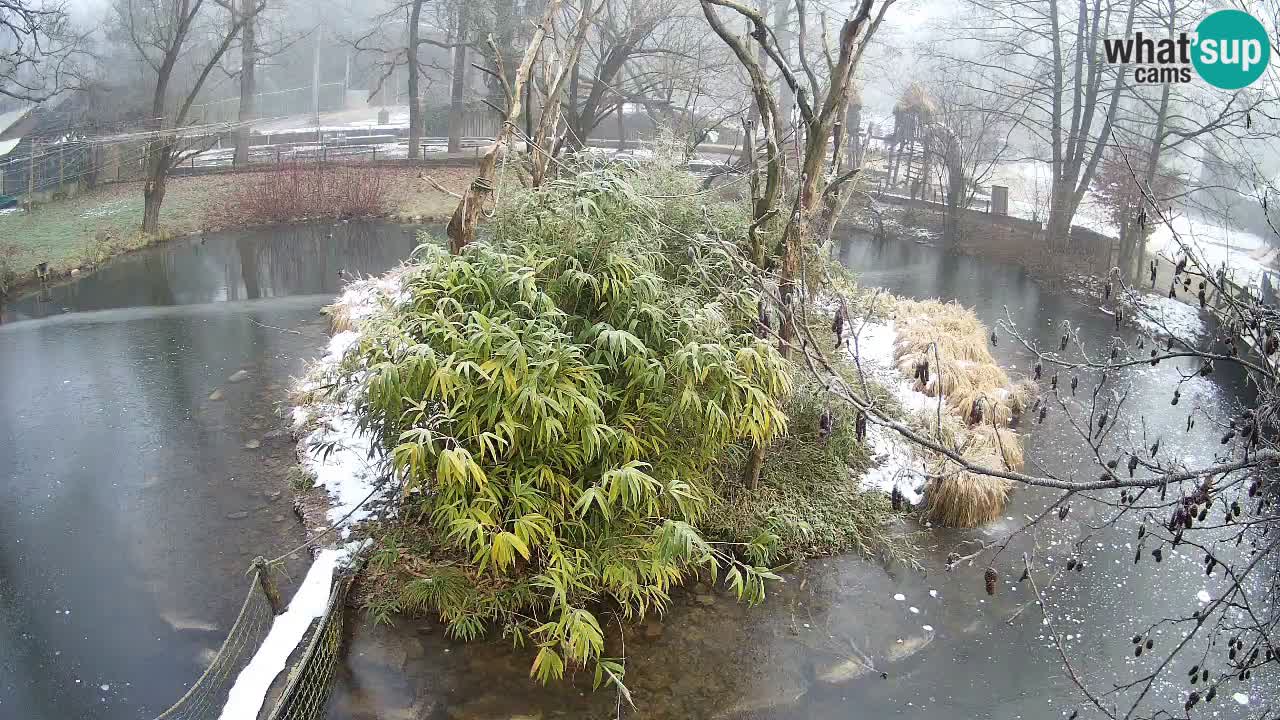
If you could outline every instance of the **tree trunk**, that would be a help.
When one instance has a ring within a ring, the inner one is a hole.
[[[446,228],[451,253],[459,254],[463,248],[474,240],[481,211],[493,197],[498,152],[511,150],[507,147],[511,132],[511,127],[520,120],[524,84],[528,82],[534,60],[546,35],[551,31],[553,21],[561,6],[561,0],[549,0],[540,24],[534,31],[510,87],[506,116],[494,139],[481,159],[476,177],[465,191]]]
[[[596,5],[593,13],[591,3],[586,3],[583,7],[574,28],[572,45],[567,57],[562,57],[545,92],[536,129],[532,125],[533,107],[529,107],[526,112],[531,166],[531,182],[533,187],[540,187],[548,173],[556,148],[553,141],[555,128],[559,125],[562,109],[561,95],[567,78],[577,73],[580,54],[595,15],[604,4]],[[533,83],[528,83],[525,87],[531,87]]]
[[[1140,234],[1133,226],[1131,217],[1135,210],[1131,203],[1126,203],[1121,216],[1123,218],[1119,230],[1119,250],[1116,265],[1127,282],[1136,279],[1140,263],[1135,260],[1135,256],[1140,254],[1138,248],[1141,244],[1136,237]]]
[[[256,117],[256,67],[257,59],[256,36],[256,19],[249,19],[244,22],[243,32],[240,85],[240,100],[238,116],[239,125],[237,129],[233,164],[242,167],[248,164],[251,130],[250,122]],[[245,17],[255,13],[254,0],[241,0],[240,11]]]
[[[1147,232],[1145,227],[1135,227],[1136,223],[1133,216],[1136,210],[1145,207],[1144,192],[1154,192],[1152,184],[1155,180],[1163,148],[1170,104],[1170,83],[1164,83],[1162,90],[1161,99],[1141,181],[1142,185],[1136,194],[1137,208],[1131,208],[1124,217],[1130,239],[1129,243],[1131,247],[1130,268],[1121,268],[1130,271],[1129,277],[1137,278],[1142,271],[1142,265],[1145,255]],[[1170,38],[1174,37],[1176,26],[1177,0],[1169,0],[1167,23],[1166,29]]]
[[[861,125],[862,105],[850,103],[846,115],[844,127],[847,134],[848,146],[848,154],[852,165],[857,166],[862,162],[862,148]]]
[[[1055,182],[1055,187],[1051,195],[1048,219],[1046,225],[1045,236],[1048,247],[1051,252],[1059,253],[1066,251],[1069,245],[1069,234],[1071,223],[1075,213],[1075,208],[1070,207],[1070,191],[1063,187],[1058,187],[1063,183]]]
[[[776,35],[778,50],[783,57],[788,57],[790,40],[789,19],[793,0],[775,0],[773,7],[773,31]],[[777,93],[780,103],[783,127],[793,129],[793,115],[796,101],[794,92],[780,71],[777,78]]]
[[[753,444],[747,466],[744,471],[743,481],[745,486],[753,490],[757,489],[763,466],[766,456],[766,448],[762,446]]]
[[[624,106],[625,104],[621,98],[619,98],[616,114],[616,120],[618,136],[618,150],[622,151],[626,149],[626,136],[624,112]]]
[[[422,119],[422,112],[419,94],[419,73],[418,50],[420,33],[419,24],[424,0],[413,0],[410,11],[406,57],[408,77],[409,113],[409,136],[408,159],[411,161],[419,159],[421,151],[421,142],[423,126]]]
[[[158,232],[160,213],[166,191],[167,173],[172,152],[173,138],[164,138],[151,141],[148,145],[147,154],[148,160],[147,175],[144,185],[144,216],[142,226],[143,233],[151,235]]]
[[[468,33],[468,14],[465,3],[458,4],[457,32],[454,40],[450,105],[448,136],[448,153],[457,153],[461,151],[462,128],[465,117],[465,82],[468,67],[466,57],[467,52],[466,41]]]

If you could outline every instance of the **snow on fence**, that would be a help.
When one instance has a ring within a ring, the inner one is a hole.
[[[266,562],[256,562],[246,599],[221,648],[209,666],[182,698],[158,716],[156,720],[210,720],[264,718],[271,720],[317,720],[323,716],[340,649],[346,598],[360,563],[350,549],[327,549],[319,551],[306,577],[287,609],[281,607]],[[280,685],[278,678],[293,656],[297,656],[284,679],[283,689],[273,695],[271,689]]]

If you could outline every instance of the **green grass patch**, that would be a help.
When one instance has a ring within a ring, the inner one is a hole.
[[[205,178],[175,178],[171,182],[162,213],[162,231],[158,237],[144,236],[140,230],[143,208],[142,190],[139,182],[107,186],[66,199],[39,205],[31,212],[0,214],[0,236],[10,248],[10,266],[20,277],[41,262],[47,262],[54,273],[64,273],[72,269],[95,265],[116,254],[142,247],[171,236],[196,231],[200,226],[199,219],[213,184]]]

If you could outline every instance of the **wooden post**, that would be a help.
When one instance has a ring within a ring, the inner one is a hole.
[[[31,142],[29,162],[28,205],[30,209],[34,207],[34,196],[36,167],[37,145],[34,137]]]
[[[252,567],[256,571],[260,587],[266,596],[274,614],[278,615],[283,611],[281,595],[271,575],[269,566],[263,556],[256,556],[252,562]]]

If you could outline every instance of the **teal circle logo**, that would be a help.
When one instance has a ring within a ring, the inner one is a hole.
[[[1248,13],[1238,10],[1221,10],[1211,14],[1199,23],[1192,60],[1199,75],[1209,84],[1221,89],[1232,90],[1246,87],[1261,77],[1269,64],[1271,49],[1266,31],[1262,23]]]

